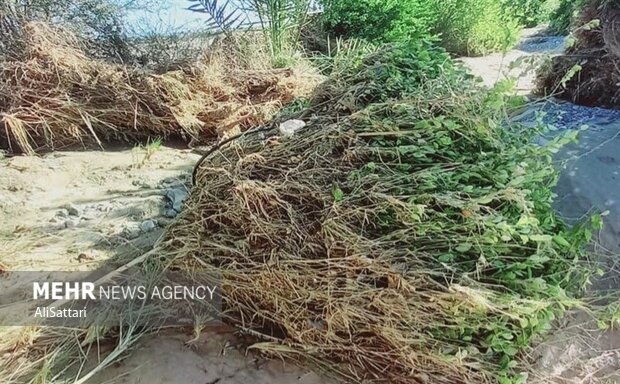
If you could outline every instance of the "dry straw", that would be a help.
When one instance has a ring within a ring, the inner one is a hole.
[[[260,57],[256,57],[255,68],[240,67],[225,59],[235,54],[236,41],[221,42],[213,47],[204,60],[182,70],[159,74],[148,73],[142,70],[91,59],[80,49],[80,41],[72,34],[41,23],[29,23],[22,28],[23,50],[0,64],[0,115],[3,127],[0,137],[0,146],[16,152],[21,151],[31,154],[42,149],[55,149],[86,141],[100,144],[112,140],[129,140],[176,136],[195,143],[213,140],[226,131],[243,129],[264,122],[286,103],[297,97],[308,94],[321,77],[296,70],[270,70],[260,67]]]

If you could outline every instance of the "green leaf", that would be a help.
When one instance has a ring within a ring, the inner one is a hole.
[[[600,320],[598,320],[597,323],[598,328],[601,330],[607,330],[609,328],[609,324],[607,322]]]
[[[499,383],[500,384],[513,384],[513,382],[510,378],[503,376],[505,377],[500,377],[498,381]]]
[[[334,186],[332,189],[332,193],[335,201],[338,202],[342,201],[344,197],[344,193],[343,192],[339,187],[334,185]]]
[[[467,243],[463,243],[456,247],[455,250],[461,253],[463,253],[467,252],[473,248],[472,244]]]
[[[582,66],[578,64],[575,64],[574,66],[570,68],[561,80],[561,84],[563,88],[566,88],[567,83],[578,73],[582,70]]]
[[[529,236],[530,240],[534,241],[535,242],[548,242],[552,240],[552,237],[549,235],[538,235],[534,234]]]
[[[572,245],[561,235],[557,235],[553,237],[553,241],[558,245],[568,248]]]
[[[514,356],[518,353],[518,349],[514,347],[510,346],[507,346],[503,348],[503,352],[510,356]]]
[[[600,215],[593,215],[591,219],[591,221],[592,225],[595,230],[601,230],[603,227],[603,223],[602,216]]]

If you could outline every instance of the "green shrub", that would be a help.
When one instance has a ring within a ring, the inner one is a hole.
[[[337,36],[361,38],[377,42],[397,42],[426,37],[437,34],[441,35],[441,42],[446,49],[452,53],[462,55],[481,55],[510,46],[517,41],[519,29],[518,23],[498,0],[375,0],[323,0],[325,12],[323,16],[328,30]]]
[[[340,72],[333,72],[331,77],[339,79],[336,89],[341,90],[345,88],[353,92],[351,97],[346,97],[349,101],[354,100],[357,107],[364,106],[369,103],[380,102],[407,97],[415,93],[419,89],[420,84],[428,80],[440,78],[449,81],[462,74],[444,49],[436,45],[432,39],[415,39],[386,45],[381,49],[370,54],[362,60],[350,63],[348,67],[342,68]]]
[[[422,37],[428,37],[436,24],[438,19],[437,10],[433,0],[405,0],[400,2],[402,8],[401,9],[400,17],[392,23],[392,29],[387,34],[388,41],[400,41]]]
[[[570,27],[575,17],[581,6],[585,2],[582,0],[562,0],[558,7],[551,16],[550,24],[550,28],[553,32],[563,34],[568,34],[570,31]]]
[[[520,25],[527,27],[534,27],[548,21],[551,13],[556,1],[546,0],[504,0],[503,3],[509,13],[518,21]]]
[[[391,0],[324,0],[323,3],[325,11],[323,15],[324,20],[329,30],[338,36],[361,38],[371,41],[383,42],[390,41],[399,41],[411,37],[428,35],[435,21],[432,1],[424,0],[407,0],[403,1]]]
[[[329,80],[322,84],[314,94],[313,105],[321,105],[325,104],[342,112],[346,111],[351,112],[359,111],[371,103],[380,103],[398,99],[405,99],[419,92],[420,85],[432,80],[441,79],[441,85],[447,84],[451,87],[462,86],[471,82],[473,78],[451,59],[448,53],[432,39],[412,39],[412,40],[389,44],[376,48],[363,58],[358,55],[353,56],[347,55],[351,59],[333,66]]]
[[[439,17],[434,31],[441,36],[442,45],[450,52],[461,55],[474,56],[482,55],[512,47],[518,40],[520,29],[518,23],[504,8],[501,3],[494,0],[436,0],[436,6]]]
[[[394,21],[400,17],[400,11],[394,1],[368,0],[325,0],[323,18],[328,30],[337,36],[352,38],[352,37],[370,40],[383,40],[392,27]]]

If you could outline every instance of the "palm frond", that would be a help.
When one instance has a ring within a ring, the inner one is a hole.
[[[194,12],[203,13],[210,17],[207,23],[207,27],[212,30],[218,30],[224,32],[226,32],[247,27],[248,23],[247,17],[235,5],[231,6],[231,0],[227,0],[223,3],[221,3],[217,0],[187,0],[192,3],[187,9]]]

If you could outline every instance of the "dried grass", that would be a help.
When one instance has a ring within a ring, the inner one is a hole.
[[[169,239],[176,239],[167,252],[176,260],[172,267],[188,271],[212,268],[223,276],[222,286],[228,310],[223,316],[237,326],[266,341],[252,346],[260,351],[312,364],[349,382],[432,383],[484,383],[491,379],[479,371],[478,363],[470,360],[451,361],[440,352],[454,347],[430,335],[434,326],[457,327],[459,321],[478,321],[488,314],[503,310],[488,304],[492,292],[471,289],[457,284],[448,286],[437,280],[451,279],[439,271],[430,271],[406,243],[416,241],[416,212],[402,199],[391,195],[390,191],[409,182],[404,178],[377,181],[369,178],[341,203],[334,202],[331,186],[344,185],[366,148],[356,146],[361,138],[344,126],[314,127],[291,140],[282,143],[275,137],[265,143],[257,141],[231,146],[219,153],[200,171],[198,185],[184,215],[170,231]],[[381,235],[377,223],[381,214],[393,210],[403,219],[403,229]]]
[[[32,154],[40,150],[53,149],[86,141],[100,143],[116,140],[143,140],[149,137],[180,137],[188,141],[201,142],[212,140],[230,129],[242,129],[265,122],[281,107],[295,98],[307,94],[320,79],[317,75],[296,69],[271,70],[263,68],[260,56],[255,57],[255,67],[237,67],[225,58],[235,54],[234,49],[221,44],[213,49],[204,60],[184,69],[157,75],[140,70],[91,59],[81,50],[79,40],[69,33],[41,23],[28,23],[22,29],[25,50],[18,59],[0,62],[0,115],[3,128],[0,132],[0,146],[15,152],[21,151]]]

